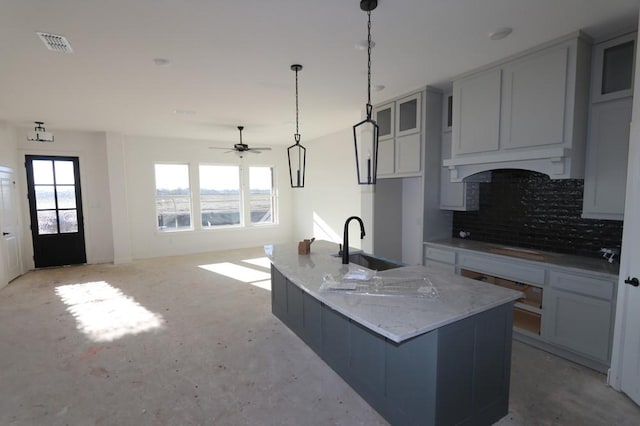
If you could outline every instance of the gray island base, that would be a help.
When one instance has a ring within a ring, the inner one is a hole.
[[[428,278],[439,291],[438,298],[390,297],[318,291],[326,274],[339,274],[358,265],[342,265],[340,259],[332,256],[336,245],[325,242],[314,243],[312,254],[299,256],[293,244],[266,246],[265,250],[272,263],[272,312],[300,338],[392,425],[490,425],[508,413],[513,303],[522,294],[417,265],[377,273],[380,277],[405,276]]]

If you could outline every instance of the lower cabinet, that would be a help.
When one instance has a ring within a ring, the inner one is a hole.
[[[515,259],[483,253],[476,254],[466,251],[446,250],[426,244],[425,249],[425,265],[440,271],[458,272],[463,276],[496,285],[504,286],[522,292],[524,297],[515,303],[513,315],[514,337],[553,353],[605,373],[610,365],[615,310],[617,277],[608,277],[566,269],[540,263],[536,264]]]
[[[272,266],[272,312],[318,354],[322,359],[391,424],[418,425],[491,424],[507,415],[511,361],[512,304],[506,304],[475,315],[399,343],[394,342],[352,320],[319,301],[291,282]]]
[[[607,364],[610,362],[614,307],[612,302],[614,283],[610,281],[597,279],[592,277],[562,273],[551,272],[549,288],[545,291],[545,302],[548,308],[545,316],[544,335],[547,339],[563,347]]]

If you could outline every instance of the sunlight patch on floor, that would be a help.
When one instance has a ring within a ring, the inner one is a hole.
[[[271,289],[270,278],[270,274],[262,271],[228,262],[222,262],[213,264],[199,265],[200,268],[246,283],[265,289],[269,290]]]
[[[271,264],[270,260],[266,257],[259,257],[261,258],[245,259],[241,261],[247,263],[257,266],[262,267],[268,269],[270,269]]]
[[[264,280],[266,281],[261,281],[249,283],[252,285],[266,290],[271,291],[271,280]]]
[[[132,298],[126,295],[120,290],[103,281],[78,284],[63,285],[55,288],[55,293],[67,306],[67,311],[71,313],[76,320],[78,329],[95,342],[106,342],[115,340],[124,336],[137,334],[156,329],[161,329],[165,323],[161,315],[153,313]]]

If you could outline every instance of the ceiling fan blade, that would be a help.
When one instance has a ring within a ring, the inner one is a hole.
[[[250,148],[251,151],[269,151],[273,149],[269,147],[264,147],[262,148]]]
[[[208,149],[215,149],[222,150],[226,150],[229,148],[221,147],[208,147]]]

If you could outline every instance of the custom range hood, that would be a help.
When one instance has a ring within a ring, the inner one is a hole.
[[[442,165],[449,168],[451,182],[461,182],[469,177],[468,181],[476,181],[472,175],[500,169],[519,169],[533,171],[548,175],[552,179],[584,178],[584,152],[577,153],[565,148],[548,148],[514,152],[497,153],[489,156],[472,156],[463,158],[444,160]],[[485,181],[484,177],[478,181]]]
[[[524,169],[546,174],[552,179],[579,179],[584,177],[591,54],[591,40],[582,33],[574,33],[569,35],[457,77],[453,82],[452,133],[451,157],[441,164],[449,169],[451,182],[458,182],[477,173],[499,169]]]

